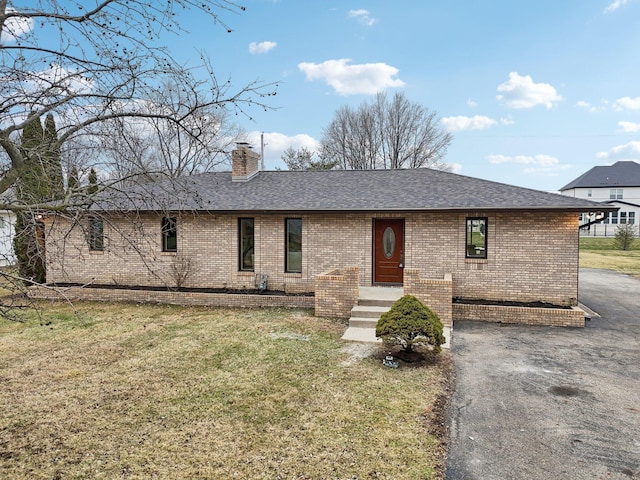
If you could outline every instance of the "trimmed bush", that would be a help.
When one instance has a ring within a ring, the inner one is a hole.
[[[414,346],[424,346],[429,345],[433,346],[435,352],[439,352],[441,344],[445,342],[443,331],[443,325],[438,315],[419,301],[415,296],[405,295],[395,302],[389,311],[381,316],[376,327],[376,336],[382,339],[386,346],[401,346],[405,352],[411,352]]]

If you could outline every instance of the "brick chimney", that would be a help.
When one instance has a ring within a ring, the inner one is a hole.
[[[259,154],[253,151],[248,143],[238,142],[236,145],[236,149],[232,151],[232,182],[245,182],[249,180],[253,177],[258,174],[259,160]]]

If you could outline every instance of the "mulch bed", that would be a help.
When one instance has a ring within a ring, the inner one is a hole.
[[[163,291],[174,292],[197,293],[243,294],[248,295],[261,295],[284,296],[314,296],[314,292],[298,293],[287,293],[283,291],[273,290],[267,290],[261,291],[257,289],[242,289],[220,288],[169,287],[159,286],[152,286],[101,284],[86,284],[86,285],[75,283],[56,283],[47,285],[50,287],[58,287],[62,288],[75,287],[103,289],[124,290],[147,291]]]
[[[525,307],[538,308],[567,309],[571,309],[571,306],[565,306],[539,301],[526,302],[508,301],[489,300],[483,299],[468,299],[457,297],[453,297],[453,303],[458,304],[484,305],[499,306]]]

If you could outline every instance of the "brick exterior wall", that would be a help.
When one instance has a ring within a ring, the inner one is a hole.
[[[479,210],[458,214],[428,214],[407,216],[405,253],[407,268],[419,268],[422,278],[443,278],[444,273],[451,273],[453,281],[453,296],[474,299],[527,301],[541,300],[558,305],[577,305],[579,240],[578,235],[578,213],[524,213],[520,212],[488,213]],[[487,259],[465,259],[465,221],[467,217],[488,217],[487,246]]]
[[[236,288],[254,288],[255,274],[268,274],[268,288],[292,293],[315,291],[315,275],[349,266],[360,268],[360,285],[372,285],[372,246],[373,218],[405,218],[405,272],[418,269],[423,279],[443,279],[446,273],[452,274],[452,296],[472,299],[540,301],[564,305],[575,305],[577,301],[578,261],[578,215],[573,213],[528,213],[516,212],[494,213],[472,211],[463,213],[351,214],[260,214],[243,216],[254,218],[254,244],[255,272],[239,272],[238,249],[238,215],[198,213],[171,214],[177,217],[178,249],[176,253],[161,252],[161,214],[147,213],[109,214],[104,217],[105,252],[89,252],[87,237],[88,219],[82,218],[76,222],[61,216],[46,218],[47,282],[60,282],[135,285],[175,286],[175,270],[188,264],[185,287]],[[465,259],[465,219],[469,216],[488,216],[487,260]],[[284,272],[285,238],[285,218],[302,218],[302,273]]]
[[[358,303],[359,293],[360,275],[359,268],[355,267],[341,269],[337,269],[315,276],[315,315],[328,317],[347,318],[351,315],[351,309]]]
[[[475,320],[491,322],[517,324],[540,325],[570,327],[585,327],[585,312],[576,306],[569,309],[538,308],[526,307],[504,306],[466,304],[453,304],[453,305],[453,315],[456,320]]]
[[[444,326],[453,327],[452,306],[452,278],[451,274],[445,274],[443,279],[426,279],[420,278],[420,273],[418,269],[405,269],[404,276],[404,294],[414,296],[439,316]]]

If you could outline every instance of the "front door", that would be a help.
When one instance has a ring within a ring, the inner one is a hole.
[[[374,283],[402,284],[403,280],[404,256],[404,219],[374,219],[373,275]]]

